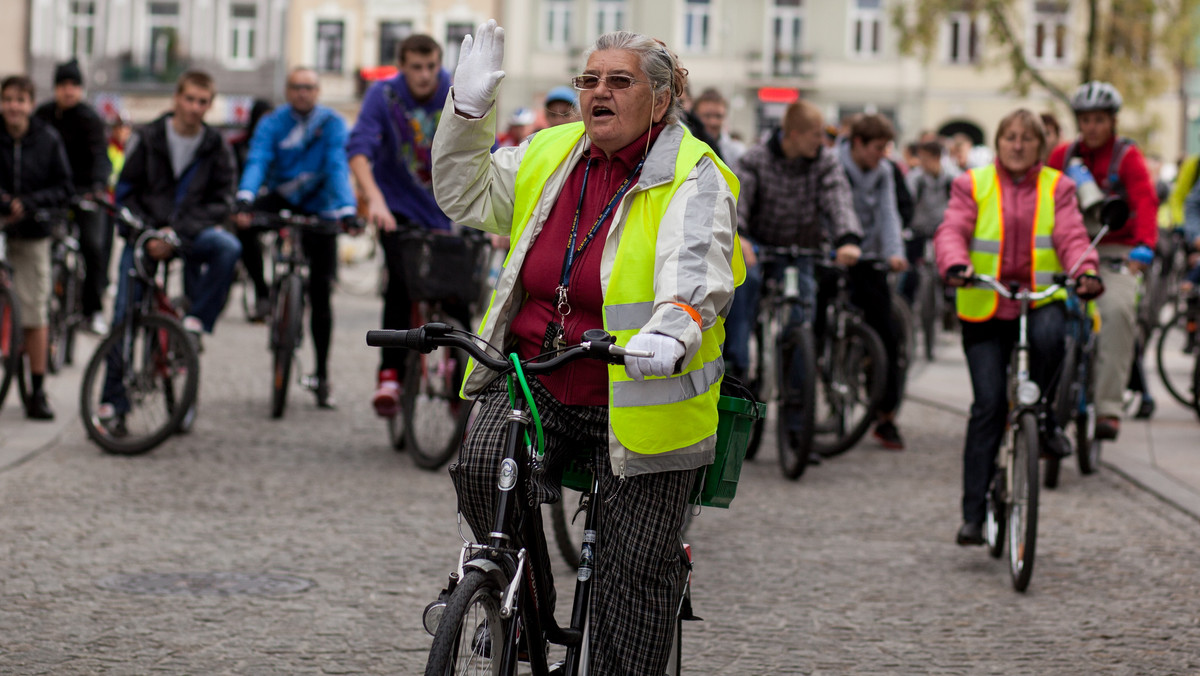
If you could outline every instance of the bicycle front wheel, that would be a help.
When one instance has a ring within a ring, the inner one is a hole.
[[[1164,386],[1171,395],[1184,406],[1194,407],[1196,400],[1195,390],[1190,391],[1193,366],[1198,349],[1196,334],[1189,331],[1186,312],[1179,312],[1162,328],[1156,344],[1157,369]]]
[[[858,323],[848,323],[843,339],[825,347],[830,362],[822,367],[822,381],[817,392],[814,447],[821,456],[828,457],[839,455],[854,446],[866,432],[883,397],[886,380],[887,356],[881,340],[871,327]]]
[[[773,355],[771,348],[767,346],[770,337],[773,333],[774,323],[769,312],[765,310],[758,315],[755,326],[749,341],[750,372],[746,384],[758,401],[770,401],[770,384]],[[765,423],[762,419],[754,421],[744,460],[750,460],[756,457],[761,442]]]
[[[47,371],[52,374],[58,373],[69,361],[68,352],[72,336],[71,317],[76,305],[75,298],[77,293],[75,276],[70,268],[63,262],[58,262],[53,265],[51,293],[48,302],[48,315],[49,321],[47,326],[48,344]]]
[[[939,313],[939,297],[941,293],[936,277],[936,271],[932,272],[922,265],[917,298],[923,346],[926,360],[933,361],[935,352],[937,332],[937,321]]]
[[[785,477],[795,480],[802,476],[808,464],[809,456],[813,448],[816,362],[814,339],[811,328],[807,324],[790,328],[777,348],[779,369],[778,378],[780,396],[777,417],[777,443],[781,470]]]
[[[440,467],[448,461],[459,448],[472,403],[459,397],[459,389],[466,364],[466,356],[460,349],[442,348],[427,354],[411,350],[407,358],[402,410],[404,417],[405,446],[419,467],[432,470]]]
[[[301,279],[295,275],[288,275],[281,283],[277,290],[271,321],[273,356],[272,385],[272,418],[281,418],[285,410],[290,383],[292,366],[303,328],[303,291]]]
[[[23,333],[18,306],[10,289],[0,282],[0,407],[2,407],[13,379],[17,372],[22,353]]]
[[[1009,532],[1009,564],[1014,589],[1025,592],[1032,577],[1036,546],[1039,489],[1038,478],[1039,447],[1037,417],[1032,411],[1020,414],[1017,425],[1013,428],[1012,481],[1007,517]]]
[[[448,601],[438,625],[425,672],[426,676],[479,675],[497,676],[501,674],[503,651],[509,621],[501,617],[500,610],[503,588],[498,579],[479,570],[469,570],[455,588]]]
[[[157,315],[139,317],[130,327],[118,326],[98,347],[85,369],[81,391],[80,407],[82,420],[89,437],[108,453],[136,456],[151,450],[176,431],[196,400],[199,378],[199,358],[191,338],[175,319]]]

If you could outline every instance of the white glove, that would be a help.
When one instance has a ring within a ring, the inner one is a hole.
[[[475,37],[469,34],[463,39],[458,63],[454,76],[454,106],[459,113],[476,118],[483,118],[495,100],[499,83],[505,76],[502,66],[504,46],[504,31],[493,19],[478,26]]]
[[[655,355],[651,357],[635,357],[626,355],[624,359],[626,372],[629,376],[637,380],[642,380],[647,376],[667,376],[673,373],[677,362],[685,355],[685,349],[682,343],[676,339],[667,335],[650,333],[652,334],[638,334],[632,337],[625,347],[630,350],[650,351]]]

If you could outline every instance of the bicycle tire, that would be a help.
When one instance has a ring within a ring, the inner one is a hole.
[[[938,304],[938,296],[940,292],[936,277],[936,272],[931,270],[926,266],[922,266],[918,292],[919,316],[926,361],[934,361],[937,334]]]
[[[388,417],[386,423],[388,432],[389,444],[395,451],[400,452],[405,451],[406,439],[404,421],[404,416],[400,414],[396,414]]]
[[[476,569],[467,570],[452,592],[443,611],[434,637],[425,671],[426,676],[449,676],[461,674],[500,674],[504,642],[508,634],[507,624],[515,619],[504,620],[500,615],[500,605],[505,584],[495,576]]]
[[[1065,340],[1064,356],[1059,375],[1051,403],[1051,409],[1057,423],[1064,426],[1073,419],[1079,409],[1078,364],[1078,347],[1074,336],[1068,335]]]
[[[56,374],[67,364],[68,335],[74,303],[74,275],[64,261],[53,262],[52,272],[51,293],[48,301],[47,346],[47,358],[46,371],[51,374]]]
[[[402,405],[404,420],[405,447],[418,467],[429,470],[436,470],[446,463],[459,449],[471,407],[471,401],[460,398],[459,391],[467,358],[459,349],[443,348],[426,354],[411,350],[407,356]]]
[[[893,291],[891,295],[892,318],[898,341],[897,348],[897,412],[904,401],[907,385],[908,372],[913,360],[912,355],[915,342],[915,333],[914,320],[911,309],[901,295]]]
[[[89,438],[107,452],[120,455],[139,455],[151,450],[177,431],[182,420],[196,400],[199,380],[199,357],[192,339],[176,320],[162,315],[150,315],[135,319],[132,325],[133,337],[130,351],[137,368],[132,374],[122,356],[127,328],[119,325],[102,341],[90,359],[83,376],[80,399],[81,418]],[[125,423],[120,430],[106,425],[99,415],[105,377],[111,367],[117,368],[132,409],[120,419]],[[162,411],[152,410],[151,397],[158,394],[163,398]],[[131,419],[138,423],[131,432],[128,423]]]
[[[19,367],[19,360],[22,353],[23,337],[19,307],[16,303],[10,287],[0,285],[0,408],[2,408],[12,382]]]
[[[271,416],[276,419],[281,418],[285,411],[291,383],[291,370],[303,327],[303,290],[301,278],[291,273],[281,281],[277,291],[271,322],[271,330],[275,337],[273,341],[272,382],[272,401]]]
[[[986,497],[986,511],[984,528],[985,540],[989,555],[993,558],[998,558],[1002,556],[1007,535],[1006,527],[1007,523],[1004,505],[1006,498],[1007,490],[1004,472],[998,468],[994,475]]]
[[[782,473],[786,478],[797,480],[805,473],[813,447],[816,368],[815,342],[810,325],[799,325],[791,327],[777,346],[779,404],[776,418],[777,428],[776,432],[779,462]],[[797,375],[801,386],[793,388],[790,383],[797,379]],[[799,373],[792,372],[799,367]]]
[[[1011,458],[1014,464],[1012,470],[1013,484],[1007,507],[1009,566],[1014,588],[1022,593],[1026,590],[1032,577],[1036,552],[1039,488],[1038,476],[1039,444],[1037,418],[1035,413],[1028,411],[1019,414],[1017,425],[1013,429],[1013,452]]]
[[[765,350],[766,338],[771,326],[770,314],[764,310],[756,318],[755,326],[750,337],[750,372],[746,384],[758,401],[769,401],[768,383],[766,374],[771,367],[771,355]],[[755,458],[759,449],[765,427],[765,421],[757,418],[752,425],[751,433],[744,459],[751,460]]]
[[[1197,416],[1200,417],[1200,356],[1195,356],[1192,375],[1193,407],[1192,407]]]
[[[822,457],[834,457],[850,449],[863,437],[873,421],[873,416],[883,398],[886,381],[886,352],[881,340],[873,329],[859,322],[847,323],[845,339],[827,347],[832,363],[822,369],[822,381],[817,400],[815,432],[820,436],[832,425],[836,436],[832,441],[822,440],[819,436],[814,441],[814,448]],[[862,416],[848,425],[847,408],[858,409]],[[824,417],[828,408],[829,418]]]
[[[1094,355],[1085,355],[1080,367],[1085,370],[1081,383],[1082,391],[1082,405],[1075,413],[1074,417],[1077,464],[1081,475],[1089,475],[1095,473],[1099,468],[1103,442],[1095,438],[1097,416],[1094,395],[1095,384]]]
[[[551,524],[556,546],[565,563],[572,569],[577,568],[579,564],[580,547],[582,542],[582,527],[576,527],[574,521],[574,508],[572,512],[572,518],[567,517],[567,503],[578,505],[580,493],[571,489],[563,487],[560,499],[556,502],[548,505]]]
[[[1191,408],[1195,406],[1196,398],[1195,393],[1186,393],[1187,372],[1200,346],[1188,344],[1192,339],[1188,336],[1186,310],[1177,313],[1161,329],[1155,347],[1156,367],[1161,381],[1170,395],[1184,406]]]

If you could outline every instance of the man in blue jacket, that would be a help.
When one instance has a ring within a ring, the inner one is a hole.
[[[285,96],[287,103],[263,117],[255,130],[237,193],[237,223],[244,254],[243,260],[253,280],[260,306],[269,294],[263,276],[263,254],[257,233],[249,229],[252,210],[275,212],[285,209],[297,214],[315,215],[332,223],[339,221],[353,229],[357,203],[350,182],[345,150],[347,127],[341,116],[330,108],[318,105],[319,85],[317,72],[307,67],[297,67],[288,75]],[[317,365],[312,386],[319,408],[333,408],[327,365],[332,336],[331,291],[336,275],[337,249],[336,228],[317,230],[304,230],[301,234],[302,246],[309,263],[310,327]]]
[[[442,50],[435,40],[426,35],[413,35],[403,41],[399,49],[399,73],[393,78],[375,84],[367,93],[346,147],[350,169],[368,202],[368,218],[380,229],[388,274],[382,321],[384,329],[411,329],[411,301],[405,278],[401,254],[403,229],[418,227],[447,231],[452,224],[438,206],[432,193],[431,174],[431,151],[433,138],[451,83],[450,74],[441,66]],[[404,350],[384,349],[373,404],[379,416],[392,417],[398,413],[404,357]]]

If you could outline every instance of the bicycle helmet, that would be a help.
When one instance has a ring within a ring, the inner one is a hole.
[[[534,112],[528,108],[521,107],[515,110],[512,114],[509,120],[509,125],[528,125],[533,124],[536,120]]]
[[[1074,93],[1071,100],[1071,107],[1075,113],[1094,111],[1106,111],[1114,114],[1119,111],[1123,102],[1122,97],[1113,85],[1107,82],[1099,81],[1090,81],[1080,86]]]

